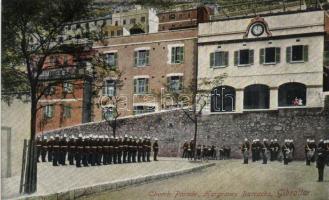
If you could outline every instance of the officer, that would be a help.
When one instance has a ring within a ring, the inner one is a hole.
[[[142,161],[143,153],[143,140],[141,136],[137,142],[137,161],[140,162]]]
[[[182,145],[183,151],[182,158],[187,158],[188,156],[188,145],[189,147],[187,140],[185,140],[183,146]]]
[[[59,157],[60,151],[60,140],[59,135],[56,134],[55,137],[55,139],[53,143],[53,160],[52,158],[53,162],[53,166],[58,166],[60,159],[59,161],[60,155]]]
[[[267,156],[268,152],[269,144],[266,142],[268,141],[265,137],[263,140],[263,144],[261,144],[261,150],[263,161],[262,165],[263,164],[267,164],[268,154]]]
[[[137,141],[137,137],[135,136],[132,142],[132,149],[133,147],[132,152],[132,162],[135,163],[136,163],[136,159],[138,148]]]
[[[76,140],[74,136],[72,135],[69,140],[67,144],[68,146],[68,157],[69,165],[74,165],[74,159],[76,152]]]
[[[279,144],[277,139],[274,139],[274,160],[278,160],[278,156],[281,149],[280,148],[280,144]]]
[[[153,151],[154,155],[153,153],[153,159],[154,161],[158,161],[157,158],[158,153],[159,149],[158,140],[156,137],[155,140],[153,144]]]
[[[54,155],[53,150],[54,140],[55,140],[53,136],[50,136],[49,142],[48,140],[47,143],[47,150],[48,150],[47,154],[48,158],[47,157],[48,161],[48,162],[52,162],[53,160],[53,153]]]
[[[127,142],[128,146],[128,150],[127,154],[128,158],[127,160],[129,160],[126,162],[131,163],[132,162],[132,158],[133,148],[133,137],[131,136],[129,136],[128,143]]]
[[[147,137],[146,144],[146,148],[147,146],[146,150],[146,154],[147,162],[148,162],[152,161],[150,159],[152,147],[151,138],[149,137],[151,136]]]
[[[326,162],[326,158],[327,148],[328,142],[326,139],[324,144],[324,142],[319,144],[318,146],[317,153],[317,161],[316,166],[318,169],[318,180],[319,182],[323,182],[324,172],[324,170]]]
[[[84,152],[84,146],[83,141],[82,134],[80,134],[79,133],[78,138],[76,142],[76,146],[77,150],[75,156],[76,163],[76,167],[81,167],[81,164],[82,156]]]
[[[289,161],[289,158],[290,150],[288,146],[289,146],[289,140],[285,139],[284,142],[283,146],[282,147],[282,152],[284,161],[284,165],[288,165]]]
[[[47,136],[44,136],[41,143],[41,156],[42,162],[46,162],[46,157],[48,149],[48,147]]]
[[[307,143],[305,145],[305,151],[306,165],[310,166],[311,163],[314,156],[315,156],[316,146],[317,145],[312,145],[312,141],[311,139],[307,139]]]
[[[126,163],[127,162],[128,148],[128,135],[125,135],[122,143],[123,147],[122,151],[123,153],[122,159],[123,163]]]
[[[247,138],[246,139],[245,137],[244,142],[241,147],[241,153],[242,151],[244,161],[243,164],[248,164],[248,160],[250,147],[250,144]]]
[[[41,157],[42,142],[41,137],[38,135],[36,139],[36,144],[37,158],[37,162],[41,162],[39,160],[40,155]]]
[[[113,144],[113,150],[114,148],[113,155],[113,163],[116,164],[118,163],[119,146],[119,140],[118,142],[119,138],[117,137],[115,137]]]

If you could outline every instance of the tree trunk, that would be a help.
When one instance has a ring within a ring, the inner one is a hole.
[[[26,166],[25,185],[25,193],[30,194],[36,192],[37,188],[37,162],[36,151],[35,140],[36,130],[37,100],[36,95],[37,97],[36,88],[34,85],[31,85],[31,110],[30,131],[30,139],[28,147],[27,160]]]

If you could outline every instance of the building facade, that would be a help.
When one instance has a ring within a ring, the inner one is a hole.
[[[252,110],[274,110],[282,108],[301,107],[323,107],[324,69],[324,50],[326,34],[327,18],[324,11],[313,11],[311,12],[301,12],[285,13],[252,18],[240,18],[216,21],[199,24],[198,33],[198,78],[213,78],[222,74],[226,74],[223,84],[211,89],[208,100],[208,105],[203,113],[234,112],[242,112]],[[200,87],[204,87],[199,80]]]
[[[123,85],[119,90],[114,87],[115,80],[107,79],[104,80],[104,88],[102,92],[101,97],[121,96],[124,100],[121,105],[118,111],[123,116],[159,111],[166,108],[165,100],[161,96],[167,89],[168,84],[172,90],[180,90],[183,84],[186,85],[190,84],[194,74],[194,70],[196,66],[196,49],[197,29],[183,29],[185,30],[167,31],[150,34],[135,35],[112,38],[108,40],[108,44],[104,46],[100,43],[94,45],[94,49],[102,54],[106,55],[108,59],[109,67],[114,67],[123,73],[122,79]],[[94,106],[95,117],[94,121],[102,120],[103,115],[102,110],[102,106]],[[103,105],[102,101],[98,101]],[[111,107],[112,105],[104,105]]]

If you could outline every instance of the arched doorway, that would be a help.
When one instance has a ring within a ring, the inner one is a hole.
[[[269,107],[269,95],[270,97],[269,87],[265,85],[258,84],[254,84],[254,85],[247,86],[244,90],[244,109],[268,109]]]
[[[306,104],[306,86],[303,84],[295,82],[291,82],[293,83],[286,83],[280,86],[279,87],[279,93],[278,98],[279,107],[290,106],[305,106]]]
[[[221,86],[214,88],[211,93],[211,112],[230,112],[235,111],[235,99],[236,93],[234,88],[229,86]]]

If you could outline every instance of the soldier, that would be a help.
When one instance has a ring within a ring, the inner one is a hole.
[[[201,159],[201,155],[202,149],[200,144],[198,144],[197,147],[197,159],[200,160]]]
[[[325,150],[327,151],[325,151],[327,159],[327,166],[329,166],[329,140],[325,140]]]
[[[143,151],[143,143],[142,138],[141,136],[137,142],[137,161],[140,162],[142,161]]]
[[[155,140],[153,144],[153,150],[154,154],[153,155],[153,159],[154,161],[158,161],[157,158],[158,153],[159,149],[158,140],[156,137]]]
[[[221,146],[219,150],[220,158],[220,160],[224,160],[224,146]]]
[[[103,140],[102,147],[103,147],[102,149],[103,165],[108,165],[109,163],[109,137],[106,135],[105,135]]]
[[[324,170],[326,162],[326,158],[327,148],[326,148],[328,144],[328,140],[326,140],[324,144],[324,141],[323,143],[318,145],[317,154],[317,163],[316,167],[318,168],[318,180],[319,182],[323,182]]]
[[[187,155],[188,159],[188,160],[192,159],[192,155],[191,142],[188,144],[187,152],[188,156]]]
[[[116,164],[118,163],[119,146],[119,138],[117,137],[115,137],[113,144],[113,150],[114,148],[113,157],[113,163]]]
[[[76,141],[74,136],[71,136],[67,144],[68,146],[68,157],[69,165],[74,165],[74,159],[76,151]]]
[[[147,146],[146,150],[146,154],[147,162],[150,162],[151,148],[152,150],[151,138],[149,137],[147,137],[146,144],[146,148]]]
[[[128,148],[128,143],[129,143],[128,139],[128,135],[125,135],[122,143],[123,149],[122,148],[123,156],[122,158],[124,164],[125,163],[127,162]]]
[[[191,152],[191,156],[190,156],[192,160],[194,158],[195,150],[195,143],[193,138],[192,137],[190,144]]]
[[[288,146],[289,146],[289,140],[285,139],[284,143],[285,142],[282,147],[282,152],[284,161],[284,165],[288,165],[289,159],[290,150]]]
[[[96,163],[98,166],[101,165],[102,161],[103,150],[104,136],[100,135],[102,136],[99,136],[96,145],[97,143],[97,152],[96,156],[97,154],[96,159],[97,157]]]
[[[47,151],[48,158],[48,162],[52,162],[53,160],[53,151],[54,137],[52,136],[51,135],[49,141],[47,141],[47,147],[48,153]]]
[[[135,163],[136,163],[136,158],[138,149],[137,142],[137,137],[135,136],[132,142],[132,149],[133,147],[132,154],[132,162]]]
[[[278,158],[280,150],[280,144],[279,144],[277,139],[274,139],[274,160],[278,160]]]
[[[122,136],[119,136],[118,147],[119,147],[118,150],[117,159],[118,157],[118,164],[121,164],[122,162],[122,155],[124,147],[123,144],[123,140]]]
[[[224,145],[223,147],[223,151],[225,159],[230,159],[230,153],[231,149],[228,145]]]
[[[76,167],[81,167],[81,165],[82,155],[84,151],[84,148],[82,136],[80,133],[78,136],[77,142],[76,140],[76,146],[77,150],[75,156],[76,163]]]
[[[307,143],[305,145],[305,151],[306,165],[310,166],[310,164],[312,160],[312,159],[315,155],[316,147],[316,145],[312,145],[311,141],[312,143],[312,140],[311,139],[307,139]]]
[[[187,158],[188,156],[188,145],[189,147],[187,140],[185,140],[183,146],[182,147],[183,151],[182,158]]]
[[[62,165],[66,165],[66,157],[68,149],[67,135],[65,133],[64,135],[61,139],[60,146],[60,164]]]
[[[211,157],[214,161],[216,158],[216,150],[214,145],[212,145],[211,148]]]
[[[131,163],[132,162],[132,158],[133,146],[133,138],[131,135],[128,140],[128,163]]]
[[[88,158],[88,162],[91,166],[95,166],[97,161],[97,143],[96,139],[97,137],[98,136],[95,135],[91,136],[90,140],[89,144],[90,142],[90,150],[91,158],[89,162],[89,155]]]
[[[85,136],[83,142],[83,148],[84,146],[83,150],[82,159],[82,163],[84,167],[88,167],[89,166],[88,164],[90,160],[90,156],[91,152],[90,150],[91,140],[89,139],[92,139],[88,137],[90,136]]]
[[[266,142],[268,141],[265,137],[263,140],[263,144],[261,146],[261,150],[263,161],[262,165],[263,164],[267,164],[268,154],[267,156],[268,152],[269,144]]]
[[[289,144],[288,148],[290,149],[290,157],[289,161],[291,162],[294,158],[295,152],[295,147],[292,139],[289,139]]]
[[[252,157],[252,162],[255,162],[256,160],[256,155],[257,147],[256,140],[253,140],[251,145]]]
[[[247,138],[245,138],[244,142],[241,147],[241,151],[243,155],[244,160],[243,164],[248,164],[248,160],[249,154],[250,144]]]
[[[48,149],[48,147],[47,136],[44,136],[42,141],[41,144],[41,156],[42,162],[46,162],[46,157]]]
[[[53,160],[53,166],[58,166],[59,162],[60,155],[59,157],[60,151],[60,140],[59,135],[55,135],[55,139],[53,143],[53,157],[52,162]]]
[[[36,140],[36,144],[37,158],[37,162],[41,162],[39,160],[39,158],[41,155],[42,144],[41,137],[39,136],[37,136]]]
[[[109,157],[108,164],[112,164],[114,161],[113,162],[114,158],[114,138],[112,135],[109,140],[109,144],[108,142],[109,148]]]
[[[145,160],[146,156],[147,146],[147,138],[145,135],[144,138],[142,142],[143,146],[142,155],[142,162],[146,162],[146,158]]]

